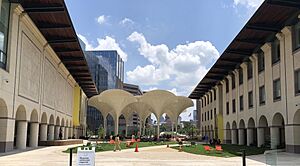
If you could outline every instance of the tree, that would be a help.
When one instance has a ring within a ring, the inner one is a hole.
[[[98,137],[103,139],[105,134],[104,132],[104,128],[103,127],[99,127],[98,132]]]

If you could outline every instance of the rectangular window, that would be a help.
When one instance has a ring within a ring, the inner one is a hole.
[[[240,96],[240,102],[239,100],[240,106],[240,111],[243,111],[243,107],[244,106],[243,102],[244,104],[243,100],[243,96]]]
[[[299,69],[295,71],[295,94],[300,94],[300,69]]]
[[[225,78],[226,89],[226,93],[230,92],[229,91],[229,82],[227,78]]]
[[[206,97],[204,97],[204,106],[206,106]]]
[[[258,72],[259,72],[263,71],[265,66],[264,63],[265,63],[264,60],[264,52],[262,51],[261,50],[258,54]]]
[[[205,122],[206,120],[206,111],[205,113]]]
[[[213,111],[212,109],[210,113],[211,115],[211,119],[213,119]]]
[[[217,90],[213,89],[214,95],[214,100],[216,100],[216,91]]]
[[[278,62],[279,60],[280,62],[280,41],[277,39],[276,38],[272,44],[272,64],[274,64]]]
[[[213,93],[210,93],[210,102],[214,101],[212,99],[212,97]]]
[[[10,4],[8,0],[0,0],[1,1],[3,1],[0,3],[1,5],[0,22],[0,68],[5,69],[6,69],[7,61],[7,52],[8,34],[9,18],[10,8]]]
[[[248,62],[247,65],[247,71],[248,79],[251,79],[253,77],[253,73],[252,62]]]
[[[232,75],[231,79],[232,77],[232,89],[236,88],[235,87],[235,75]]]
[[[300,46],[300,22],[297,23],[297,24],[293,26],[293,36],[292,34],[293,40],[293,47],[294,47],[293,49],[295,50],[299,48]]]
[[[276,101],[281,99],[281,92],[280,83],[280,79],[276,79],[278,80],[274,80],[273,83],[273,100]]]
[[[248,93],[248,106],[249,108],[253,108],[253,92],[251,91],[249,92]]]
[[[235,113],[236,111],[236,103],[234,98],[232,101],[232,112]]]
[[[242,68],[238,70],[240,71],[238,72],[239,76],[239,85],[243,84],[243,69]]]
[[[263,86],[262,85],[259,89],[259,101],[260,105],[266,104],[265,103],[266,98],[265,95],[265,87]]]
[[[209,109],[207,112],[207,119],[208,121],[210,116],[209,115]]]
[[[227,102],[226,105],[226,113],[228,116],[229,112],[229,102]]]

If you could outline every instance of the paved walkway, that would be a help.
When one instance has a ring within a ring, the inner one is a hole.
[[[178,151],[170,148],[166,148],[166,146],[157,146],[153,147],[140,148],[138,153],[134,152],[133,153],[134,149],[123,150],[120,152],[102,152],[96,153],[96,166],[105,165],[112,166],[116,165],[131,166],[136,166],[140,165],[147,166],[151,165],[178,166],[188,165],[191,166],[195,165],[200,166],[198,165],[212,166],[216,165],[227,166],[241,166],[241,157],[224,158],[218,157],[213,157],[201,155],[196,155]],[[2,156],[0,158],[0,166],[64,166],[68,165],[69,155],[61,152],[69,146],[57,146],[55,147],[46,147],[24,152]],[[280,153],[278,156],[278,160],[280,160],[279,165],[300,165],[300,155],[293,154],[287,153]],[[247,166],[256,166],[265,165],[265,159],[264,155],[258,155],[254,156],[249,156],[247,159]],[[76,155],[73,155],[73,165],[76,166]]]

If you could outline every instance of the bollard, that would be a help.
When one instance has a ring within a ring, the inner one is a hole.
[[[69,166],[72,166],[72,152],[73,148],[70,148],[70,153]]]
[[[242,165],[245,166],[246,166],[246,150],[244,149],[242,149]]]

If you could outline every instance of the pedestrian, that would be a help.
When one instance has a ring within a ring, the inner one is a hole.
[[[181,138],[178,138],[179,146],[179,152],[182,152],[182,149],[183,143]]]
[[[121,151],[120,142],[119,136],[118,134],[115,138],[115,143],[114,141],[115,147],[114,148],[114,152],[117,150]]]
[[[59,139],[62,140],[62,129],[60,127],[59,135]]]

